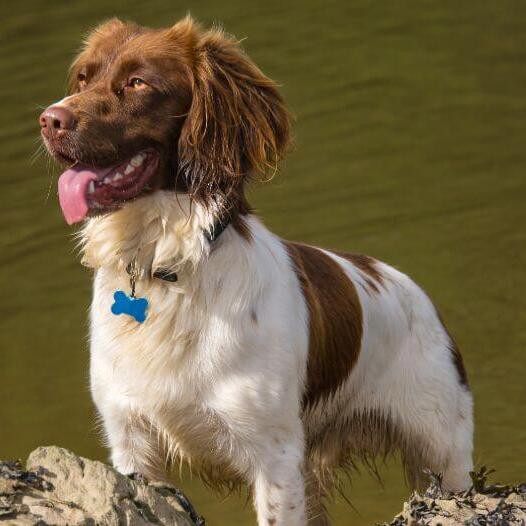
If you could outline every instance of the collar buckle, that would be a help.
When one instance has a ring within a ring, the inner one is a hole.
[[[211,231],[205,231],[204,235],[210,244],[216,241],[219,237],[226,229],[230,224],[230,218],[226,218],[222,222],[219,218],[213,225]],[[169,270],[160,268],[153,273],[153,277],[155,278],[174,283],[178,281],[178,276],[176,272],[170,272]],[[138,276],[135,266],[135,260],[127,266],[126,270],[129,275],[132,288],[132,298],[135,291],[135,282]]]

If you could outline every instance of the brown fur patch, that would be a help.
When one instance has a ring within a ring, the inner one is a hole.
[[[441,323],[449,338],[449,349],[452,356],[452,359],[458,374],[461,384],[468,388],[469,388],[469,384],[467,374],[461,353],[459,348],[457,344],[451,335],[439,311],[436,306],[434,306],[437,315]]]
[[[461,382],[464,386],[469,387],[468,379],[467,374],[461,353],[455,341],[451,339],[450,351],[453,357],[453,361],[458,373]]]
[[[309,311],[309,353],[306,384],[303,402],[304,407],[311,407],[321,399],[333,395],[349,375],[359,355],[363,331],[361,306],[355,287],[340,265],[317,248],[295,243],[284,242],[294,265]]]
[[[336,251],[330,251],[349,261],[364,275],[364,279],[370,289],[377,293],[380,291],[379,287],[383,284],[384,278],[377,266],[377,260],[371,257],[366,255]]]

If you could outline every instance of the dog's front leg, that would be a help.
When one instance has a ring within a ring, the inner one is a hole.
[[[303,443],[272,438],[272,448],[260,460],[260,464],[256,471],[254,483],[254,500],[259,526],[305,526],[306,522],[305,497],[305,491],[303,473]]]
[[[156,431],[144,418],[130,410],[119,405],[106,405],[101,413],[103,420],[107,441],[111,451],[111,461],[113,465],[120,473],[128,475],[135,474],[140,474],[151,480],[164,480],[166,476],[158,439]]]

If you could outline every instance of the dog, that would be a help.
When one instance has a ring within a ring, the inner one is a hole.
[[[356,462],[399,450],[412,486],[424,483],[423,469],[441,473],[444,490],[457,491],[468,489],[472,467],[473,403],[461,355],[430,299],[410,278],[384,263],[367,256],[332,251],[281,239],[264,227],[244,197],[247,182],[272,175],[291,144],[290,115],[275,83],[261,72],[233,38],[216,28],[204,29],[188,17],[165,29],[151,29],[113,18],[91,32],[70,70],[69,94],[40,115],[41,134],[50,153],[68,168],[59,179],[59,200],[68,224],[83,222],[79,235],[84,263],[95,270],[90,319],[91,393],[102,421],[113,464],[118,471],[163,480],[174,462],[187,460],[210,485],[229,488],[245,483],[251,490],[259,526],[330,525],[324,504],[338,486],[338,473]],[[125,314],[136,299],[143,299],[139,316]]]

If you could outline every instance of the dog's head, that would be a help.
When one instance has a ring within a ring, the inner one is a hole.
[[[203,31],[188,17],[169,29],[151,29],[113,19],[97,28],[88,36],[84,48],[71,67],[68,96],[45,110],[40,118],[43,138],[48,149],[58,161],[70,166],[59,180],[59,196],[67,222],[74,223],[89,215],[114,211],[129,201],[160,189],[171,189],[186,193],[203,203],[221,202],[223,207],[234,208],[243,200],[243,186],[249,177],[274,171],[289,143],[289,116],[274,82],[264,75],[242,50],[238,42],[216,29]]]

